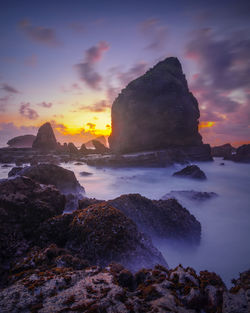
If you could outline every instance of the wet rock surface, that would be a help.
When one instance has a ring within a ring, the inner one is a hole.
[[[241,146],[236,149],[236,153],[229,156],[225,157],[225,159],[235,161],[235,162],[250,163],[250,144],[246,144]]]
[[[138,194],[129,194],[127,195],[123,195],[106,203],[120,210],[128,217],[136,223],[141,231],[146,233],[151,236],[163,238],[173,239],[186,241],[199,244],[201,232],[201,225],[192,214],[178,203],[175,199],[163,200],[151,200]]]
[[[173,176],[196,179],[201,180],[206,180],[207,178],[204,172],[196,165],[190,165],[188,166],[187,166],[181,170],[174,173]]]
[[[47,255],[52,253],[55,257],[50,257],[49,268],[43,270],[31,268],[22,273],[22,267],[16,268],[12,285],[2,290],[0,294],[0,307],[2,313],[17,312],[88,312],[101,312],[108,313],[115,312],[128,313],[157,312],[161,313],[168,312],[193,313],[197,312],[248,313],[250,309],[248,299],[249,285],[244,288],[237,284],[238,291],[228,291],[219,276],[214,273],[203,271],[198,274],[191,268],[178,267],[170,270],[162,266],[157,266],[152,269],[143,269],[134,274],[125,269],[121,265],[113,263],[103,269],[99,267],[88,267],[84,269],[77,269],[69,263],[68,267],[57,266],[58,258],[64,256],[64,252],[52,251],[56,247],[49,247],[46,251],[35,252],[40,254],[39,258],[45,264],[49,264]],[[249,278],[249,272],[240,274]]]
[[[225,158],[233,156],[232,155],[232,153],[236,151],[236,147],[235,149],[231,144],[228,143],[220,146],[216,146],[211,148],[211,152],[213,157],[221,157]]]

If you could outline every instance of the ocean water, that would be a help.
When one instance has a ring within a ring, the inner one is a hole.
[[[184,166],[178,165],[166,168],[125,168],[115,169],[90,167],[86,165],[75,165],[71,163],[60,164],[64,167],[74,171],[80,183],[85,189],[87,197],[93,197],[106,200],[114,198],[126,193],[138,193],[151,199],[159,199],[167,193],[173,190],[185,190],[208,191],[216,192],[219,196],[203,202],[198,202],[180,199],[180,203],[184,206],[201,222],[202,232],[201,245],[194,247],[187,245],[182,245],[166,240],[154,243],[164,255],[170,267],[174,267],[180,264],[193,267],[197,271],[206,269],[218,273],[229,286],[231,279],[237,277],[239,273],[250,268],[250,164],[241,164],[223,160],[219,158],[215,158],[214,162],[195,163],[206,173],[208,180],[202,181],[172,177],[172,173]],[[7,177],[8,169],[1,168],[0,178]],[[80,176],[82,171],[91,173],[91,176]],[[222,161],[225,165],[221,166]]]

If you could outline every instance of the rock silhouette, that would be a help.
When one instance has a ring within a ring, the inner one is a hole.
[[[57,149],[58,145],[57,144],[56,138],[53,131],[51,124],[48,122],[44,124],[39,128],[36,138],[33,143],[32,148],[36,149],[45,150],[53,150]]]
[[[122,153],[164,149],[173,146],[191,146],[202,145],[202,139],[198,131],[198,120],[200,115],[197,100],[189,90],[185,76],[183,73],[181,64],[177,58],[171,57],[160,62],[142,76],[129,83],[122,91],[112,104],[112,132],[109,141],[110,147],[113,151]]]

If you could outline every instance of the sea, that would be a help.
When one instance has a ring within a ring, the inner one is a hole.
[[[227,161],[215,157],[213,162],[195,162],[205,173],[208,179],[204,181],[197,181],[192,179],[173,177],[174,172],[184,167],[179,164],[165,168],[101,168],[91,167],[85,164],[79,165],[72,163],[61,163],[63,167],[73,171],[81,185],[85,188],[87,198],[88,197],[106,200],[115,198],[123,194],[138,193],[151,199],[159,199],[169,192],[188,190],[214,192],[219,196],[202,202],[182,198],[178,200],[185,207],[200,221],[202,229],[201,243],[197,246],[186,245],[167,240],[153,241],[154,245],[160,250],[171,268],[181,264],[186,267],[191,266],[198,272],[202,270],[207,270],[218,273],[229,287],[233,278],[237,278],[240,272],[250,269],[250,164],[235,163],[231,161]],[[0,178],[6,178],[10,168],[0,168]],[[82,176],[81,172],[89,172],[89,176]]]

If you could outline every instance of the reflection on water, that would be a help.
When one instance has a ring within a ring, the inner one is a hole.
[[[154,242],[162,252],[171,268],[181,263],[185,266],[192,266],[198,271],[204,269],[217,272],[228,285],[233,277],[237,277],[239,272],[250,268],[250,247],[249,243],[250,235],[250,164],[239,164],[224,160],[225,166],[220,165],[222,159],[216,158],[214,162],[196,163],[206,174],[208,178],[205,182],[172,177],[173,172],[183,167],[179,165],[167,168],[137,168],[107,169],[90,167],[86,165],[62,164],[62,166],[74,171],[79,181],[86,190],[86,196],[101,199],[111,199],[126,193],[138,193],[152,199],[159,199],[165,194],[173,190],[215,191],[219,196],[201,203],[183,199],[179,200],[202,224],[202,238],[200,246],[191,248],[179,246],[172,242]],[[9,169],[1,169],[1,177],[6,177]],[[81,176],[79,172],[89,172],[94,175]]]

